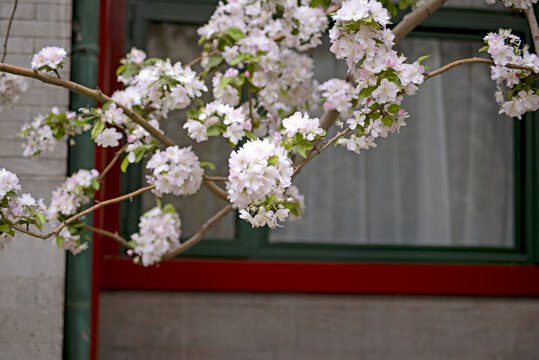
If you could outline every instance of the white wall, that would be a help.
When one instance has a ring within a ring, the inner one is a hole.
[[[18,235],[0,254],[0,359],[60,359],[62,350],[65,253],[52,245],[50,240],[41,240]],[[37,158],[27,159],[22,157],[21,140],[15,136],[25,121],[30,121],[38,113],[48,113],[53,105],[65,111],[69,100],[67,91],[49,86],[29,79],[29,89],[12,109],[6,108],[0,113],[0,166],[17,174],[25,192],[29,192],[48,201],[52,190],[62,182],[65,177],[67,164],[67,146],[62,146],[56,154],[45,154]],[[69,53],[71,41],[71,0],[19,0],[9,39],[6,63],[29,67],[33,54],[43,47],[52,45],[64,47]],[[0,35],[3,42],[13,1],[9,0],[0,0]],[[62,77],[69,78],[69,70],[62,71]]]

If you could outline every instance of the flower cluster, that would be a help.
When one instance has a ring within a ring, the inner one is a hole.
[[[127,135],[127,146],[126,151],[127,155],[122,162],[121,169],[125,172],[129,164],[140,162],[146,154],[153,152],[157,147],[158,143],[146,130],[139,125],[133,122],[129,122],[125,131]],[[164,132],[159,127],[159,121],[156,119],[151,119],[147,123],[160,132]]]
[[[146,111],[151,111],[159,116],[166,117],[170,111],[185,108],[191,104],[191,99],[201,96],[203,91],[207,91],[205,84],[190,67],[183,67],[180,62],[172,64],[169,59],[165,60],[152,58],[144,60],[146,55],[140,50],[133,49],[123,61],[117,72],[118,80],[129,86],[123,90],[115,92],[113,99],[128,107],[137,107]]]
[[[394,35],[386,26],[389,21],[389,12],[376,0],[352,0],[343,2],[342,7],[334,14],[335,26],[330,30],[331,50],[339,59],[345,59],[356,85],[350,102],[361,110],[354,112],[354,117],[347,119],[347,123],[353,132],[349,138],[342,139],[338,142],[352,151],[359,152],[360,147],[365,149],[375,146],[374,139],[380,136],[385,137],[390,132],[398,131],[405,123],[404,119],[409,116],[401,107],[402,93],[413,95],[424,79],[424,68],[421,64],[422,58],[411,64],[405,63],[406,58],[398,55],[392,48]],[[327,86],[326,97],[333,94],[333,86]],[[336,105],[328,104],[328,108],[336,108]],[[339,95],[343,97],[348,93],[344,92]],[[343,105],[344,110],[350,110]]]
[[[278,197],[274,195],[267,197],[262,201],[258,201],[239,211],[239,217],[245,220],[251,224],[253,228],[267,226],[272,229],[279,226],[279,221],[283,222],[292,213],[291,220],[296,220],[300,218],[305,208],[304,200],[304,196],[300,194],[298,188],[292,185],[286,189],[286,191],[283,197]]]
[[[98,171],[94,169],[90,170],[81,169],[68,178],[63,184],[52,192],[51,203],[47,210],[47,218],[54,224],[58,224],[75,214],[81,211],[84,206],[89,202],[99,188]],[[74,222],[65,227],[52,243],[64,249],[68,250],[75,254],[87,248],[87,244],[81,242],[80,235],[81,233],[80,222]]]
[[[128,255],[136,255],[135,262],[140,262],[144,266],[149,266],[161,260],[162,255],[175,247],[179,246],[179,240],[181,233],[181,221],[179,216],[171,205],[169,204],[162,208],[158,205],[141,216],[139,224],[139,232],[132,235],[129,244],[132,249],[128,250]]]
[[[46,219],[43,213],[46,209],[42,199],[36,201],[31,195],[27,193],[20,195],[21,188],[17,176],[11,172],[1,167],[0,172],[0,248],[4,247],[6,243],[10,241],[14,234],[12,227],[14,225],[23,225],[21,226],[33,225],[40,229],[45,224]]]
[[[318,88],[324,101],[323,108],[325,111],[334,110],[338,111],[343,117],[349,117],[352,109],[352,99],[357,96],[354,87],[347,81],[339,79],[330,79],[319,86]]]
[[[14,75],[7,73],[0,73],[0,112],[4,106],[9,106],[17,102],[21,93],[26,91],[28,87],[26,80],[22,77]]]
[[[63,60],[64,60],[67,54],[63,48],[52,46],[50,47],[46,47],[40,50],[33,58],[31,64],[32,69],[40,71],[44,70],[47,71],[56,71],[62,68],[64,64]]]
[[[313,141],[318,137],[324,134],[324,130],[320,126],[318,118],[310,118],[308,114],[303,114],[300,112],[296,112],[291,116],[287,118],[283,119],[282,124],[284,133],[287,137],[292,138],[296,137],[298,133],[304,140]]]
[[[506,7],[512,7],[519,10],[524,10],[532,6],[533,6],[533,4],[537,3],[537,0],[502,0],[502,1]],[[486,3],[491,5],[495,3],[497,1],[495,0],[485,0]]]
[[[158,150],[147,163],[147,168],[152,170],[152,174],[147,176],[148,183],[155,185],[154,194],[160,197],[163,193],[167,194],[171,193],[175,195],[191,195],[197,192],[202,182],[204,172],[197,157],[190,147],[182,148],[181,149],[176,146],[167,147],[165,151]]]
[[[250,115],[253,123],[252,132],[261,137],[279,131],[281,118],[298,110],[305,110],[314,102],[313,60],[306,54],[298,52],[310,49],[320,44],[322,35],[329,24],[324,9],[306,1],[282,3],[267,1],[233,0],[219,5],[208,23],[198,31],[202,37],[201,42],[205,44],[202,63],[206,73],[224,63],[231,67],[224,73],[217,72],[212,80],[215,98],[230,106],[238,106],[240,99],[240,89],[246,85],[252,99]],[[212,51],[217,51],[217,55],[211,56]]]
[[[90,170],[81,169],[68,178],[61,186],[52,192],[51,204],[48,209],[48,218],[52,221],[60,222],[71,215],[76,213],[82,207],[89,202],[91,198],[99,188],[99,183],[97,179],[99,175],[98,171],[94,169]]]
[[[21,130],[17,135],[25,139],[24,147],[23,156],[27,157],[36,156],[43,152],[52,152],[59,143],[74,135],[79,134],[83,131],[88,130],[90,127],[84,119],[79,118],[75,112],[60,112],[58,108],[54,106],[49,114],[45,115],[38,114],[31,123],[25,123]]]
[[[228,179],[227,188],[229,200],[236,208],[243,209],[258,201],[263,201],[267,197],[272,195],[278,198],[282,198],[285,191],[291,184],[291,177],[293,173],[293,167],[286,150],[267,139],[261,140],[249,141],[242,146],[239,150],[232,152],[229,161],[229,165],[230,171]]]
[[[233,108],[232,106],[224,104],[218,100],[208,104],[197,111],[190,111],[188,114],[189,117],[183,128],[187,130],[189,136],[198,142],[207,140],[209,135],[221,135],[228,140],[233,145],[237,145],[238,143],[252,127],[251,121],[246,116],[242,108]]]
[[[487,45],[480,50],[485,50],[491,55],[495,65],[491,67],[491,78],[496,81],[498,88],[496,95],[496,100],[501,106],[500,113],[504,113],[509,116],[520,119],[525,112],[539,110],[539,96],[535,93],[537,89],[534,86],[534,82],[530,77],[531,71],[510,67],[514,65],[528,67],[535,73],[539,73],[539,58],[534,54],[530,54],[527,46],[520,47],[521,42],[519,37],[511,33],[511,30],[500,29],[497,33],[490,33],[483,39]],[[501,90],[504,85],[507,90]]]

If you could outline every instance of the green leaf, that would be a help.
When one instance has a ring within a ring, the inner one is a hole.
[[[390,115],[387,115],[382,118],[383,125],[388,126],[388,127],[392,125],[394,121],[394,117]]]
[[[96,191],[98,191],[100,187],[100,186],[99,182],[97,180],[93,180],[91,184],[91,188]]]
[[[42,225],[44,225],[46,222],[47,221],[45,215],[43,213],[39,212],[35,212],[35,215],[38,222]]]
[[[234,41],[238,41],[244,38],[245,36],[245,35],[239,28],[235,27],[231,27],[226,30],[226,34],[230,36]]]
[[[78,195],[81,193],[84,188],[82,187],[84,186],[79,185],[77,186],[76,186],[75,190],[75,194]]]
[[[358,95],[358,99],[359,101],[364,99],[370,96],[375,89],[375,86],[371,86],[371,87],[364,88],[363,91],[362,89]]]
[[[0,224],[0,232],[5,232],[9,231],[10,227],[8,224]]]
[[[200,162],[201,169],[202,168],[207,168],[211,170],[215,170],[216,168],[214,164],[210,162]]]
[[[107,111],[109,109],[110,105],[114,103],[113,101],[109,101],[105,103],[102,107],[103,111]]]
[[[390,104],[388,108],[388,112],[394,114],[398,113],[401,108],[401,106],[394,104]]]
[[[296,150],[302,157],[307,158],[306,149],[306,144],[300,143],[302,144],[297,144],[295,147]]]
[[[224,60],[221,56],[217,55],[214,55],[209,58],[207,65],[207,69],[212,69],[215,67],[219,66]]]
[[[320,5],[326,8],[330,5],[331,1],[332,0],[311,0],[309,4],[310,7],[316,7]]]
[[[427,55],[419,57],[416,61],[420,64],[425,60],[431,56],[432,55]]]
[[[250,54],[240,54],[231,60],[230,65],[235,65],[242,61],[247,60],[251,61],[254,60],[253,56]]]
[[[232,82],[233,78],[234,77],[225,77],[221,78],[219,85],[221,89],[222,89],[228,85],[228,84]]]
[[[130,163],[127,156],[125,156],[121,164],[121,170],[124,174],[125,173]]]
[[[198,45],[200,45],[206,41],[207,40],[206,36],[204,36],[200,38],[198,42]]]
[[[269,157],[267,162],[268,166],[275,166],[277,165],[279,160],[278,156],[274,155],[270,157]]]
[[[125,71],[127,67],[126,64],[123,64],[121,65],[117,68],[116,73],[117,76],[121,74]]]
[[[484,52],[488,50],[489,48],[489,46],[487,45],[479,49],[479,52]]]
[[[91,139],[93,139],[103,132],[104,128],[105,130],[105,125],[100,119],[96,119],[96,120],[94,123],[94,125],[91,132]]]
[[[56,243],[59,248],[61,248],[64,241],[65,240],[64,237],[60,236],[57,236],[56,239]]]
[[[163,207],[163,212],[165,213],[176,214],[176,211],[173,205],[172,204],[168,204]]]
[[[258,139],[252,132],[248,130],[244,130],[247,138],[251,140],[258,140]]]
[[[207,133],[210,136],[215,136],[219,135],[224,132],[224,131],[220,125],[213,125],[208,128]]]

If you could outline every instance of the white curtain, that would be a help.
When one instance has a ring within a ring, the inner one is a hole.
[[[513,120],[498,115],[493,95],[495,88],[486,65],[461,66],[426,82],[417,96],[407,98],[404,105],[411,115],[406,126],[400,132],[378,142],[378,147],[357,155],[340,148],[328,150],[302,170],[295,183],[306,196],[307,209],[303,219],[271,232],[270,241],[327,243],[483,246],[511,246],[513,237],[513,188]],[[425,63],[433,69],[458,58],[476,56],[481,43],[458,40],[415,39],[404,41],[400,49],[412,61],[425,54],[432,55]]]
[[[307,209],[302,219],[270,232],[270,242],[437,245],[450,246],[511,246],[514,238],[513,120],[498,115],[498,108],[493,97],[495,86],[490,79],[487,66],[479,64],[458,67],[425,83],[417,96],[407,98],[404,105],[410,115],[407,126],[399,132],[377,142],[378,147],[357,155],[339,147],[329,149],[303,169],[294,182],[306,196]],[[197,55],[195,27],[186,25],[157,24],[149,26],[148,51],[152,56],[167,57],[185,62]],[[425,63],[433,69],[456,59],[478,55],[477,51],[482,45],[481,41],[443,40],[416,38],[404,40],[400,49],[412,61],[423,55],[432,55]],[[183,145],[194,145],[201,160],[214,162],[218,167],[216,174],[227,174],[226,162],[232,148],[220,140],[198,144],[188,141],[182,128],[185,114],[179,111],[162,124],[175,141]],[[182,217],[185,235],[192,233],[221,206],[205,188],[192,199],[165,198],[175,204]],[[327,43],[314,54],[316,65],[315,76],[321,82],[333,77],[346,75],[346,66],[329,54]],[[211,238],[234,239],[234,217],[230,215],[210,234]],[[144,196],[144,208],[154,205],[152,196]]]

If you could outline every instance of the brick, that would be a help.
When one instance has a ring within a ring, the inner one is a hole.
[[[27,55],[29,54],[33,54],[34,44],[34,39],[30,38],[16,37],[10,37],[7,46],[8,54],[19,54],[17,55],[23,54]],[[1,40],[3,45],[4,38],[2,36]]]
[[[70,6],[66,6],[61,4],[54,5],[50,4],[38,4],[36,10],[37,15],[36,17],[38,21],[52,21],[67,22],[71,22],[71,15],[72,11]]]
[[[28,20],[35,19],[36,13],[36,6],[33,4],[21,4],[20,1],[17,6],[14,19],[21,20]],[[4,1],[0,6],[0,19],[2,20],[10,18],[12,12],[13,6],[13,1]]]
[[[2,167],[19,175],[41,175],[48,176],[55,175],[62,176],[66,174],[66,162],[62,159],[40,159],[38,162],[33,159],[29,159],[17,157],[8,157],[0,156],[0,163],[2,163]]]
[[[10,35],[24,37],[29,36],[37,38],[47,38],[66,39],[70,38],[71,26],[70,22],[56,22],[34,21],[13,20]],[[7,21],[2,21],[0,24],[0,33],[5,33],[7,26]]]

